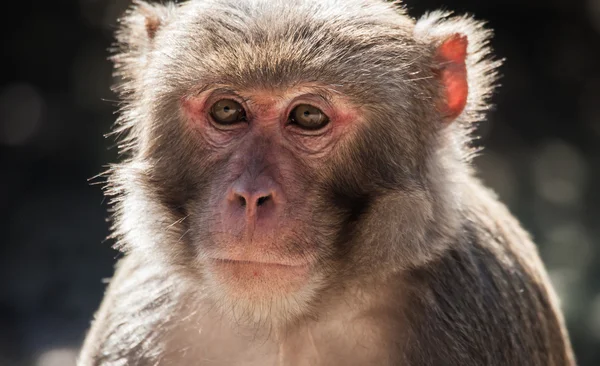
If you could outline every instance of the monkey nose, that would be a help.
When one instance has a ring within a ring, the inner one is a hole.
[[[246,207],[248,204],[248,202],[255,207],[259,207],[263,205],[272,198],[272,194],[257,194],[259,195],[244,193],[246,192],[237,192],[233,194],[241,207]]]
[[[259,211],[271,210],[274,205],[274,191],[269,189],[247,189],[239,186],[232,188],[229,197],[229,202],[230,208],[236,211],[243,210],[246,216],[250,217],[258,215]]]

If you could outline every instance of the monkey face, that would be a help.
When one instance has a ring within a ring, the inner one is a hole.
[[[374,263],[392,262],[391,269],[407,258],[426,251],[409,238],[426,236],[424,222],[434,216],[427,181],[429,155],[440,114],[435,104],[441,94],[433,68],[435,57],[429,45],[413,40],[412,24],[386,4],[380,9],[389,15],[383,20],[361,10],[351,17],[343,10],[321,14],[312,7],[294,9],[294,15],[287,17],[289,4],[281,3],[248,13],[233,3],[223,2],[221,12],[207,11],[204,2],[190,2],[142,24],[153,25],[144,44],[133,32],[118,63],[128,81],[123,91],[128,102],[120,124],[127,133],[132,158],[117,168],[111,182],[119,199],[117,207],[118,232],[126,244],[162,263],[166,263],[199,280],[199,291],[234,314],[239,322],[245,316],[255,322],[293,319],[309,313],[321,290],[367,273]],[[398,243],[385,243],[393,237]]]
[[[331,262],[333,253],[332,242],[338,234],[340,217],[339,211],[324,208],[330,205],[328,174],[337,149],[361,122],[362,112],[343,96],[334,96],[321,87],[307,85],[279,90],[237,90],[230,87],[208,87],[201,92],[182,99],[180,106],[182,119],[188,134],[198,147],[196,151],[211,171],[212,179],[207,182],[204,194],[188,202],[191,245],[196,253],[196,262],[215,291],[231,299],[232,303],[252,304],[251,310],[258,305],[272,307],[272,302],[301,304],[305,303],[322,283],[332,265],[323,266],[323,262]],[[203,169],[194,180],[199,181],[207,172]]]

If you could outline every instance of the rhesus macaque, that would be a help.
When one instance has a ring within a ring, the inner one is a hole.
[[[470,165],[469,135],[473,125],[488,108],[498,64],[489,54],[490,31],[471,18],[433,12],[416,21],[406,15],[400,4],[381,0],[198,0],[176,5],[151,5],[138,1],[122,20],[118,34],[119,50],[113,59],[123,82],[119,89],[125,104],[117,127],[126,159],[110,171],[108,193],[113,199],[116,244],[124,253],[78,359],[80,365],[461,365],[560,366],[576,364],[556,297],[533,243],[509,212],[475,176]]]

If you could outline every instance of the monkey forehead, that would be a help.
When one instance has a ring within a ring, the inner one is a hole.
[[[289,1],[243,0],[208,0],[190,2],[181,6],[175,18],[157,38],[157,46],[149,66],[160,71],[152,74],[169,86],[192,86],[200,83],[215,82],[237,86],[241,88],[287,86],[306,81],[317,81],[322,84],[334,84],[343,87],[346,93],[360,94],[358,98],[386,96],[396,86],[406,89],[411,83],[402,82],[410,78],[418,78],[419,69],[416,61],[423,54],[424,46],[416,43],[411,36],[414,22],[392,4],[383,1],[341,0],[318,1],[314,0]]]

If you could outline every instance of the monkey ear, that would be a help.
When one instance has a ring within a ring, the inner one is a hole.
[[[415,38],[432,46],[435,73],[441,86],[440,98],[438,102],[438,107],[444,122],[448,123],[459,118],[470,123],[481,119],[484,111],[489,108],[488,99],[492,92],[497,76],[496,68],[500,65],[500,61],[490,60],[489,40],[491,36],[491,31],[484,28],[483,22],[478,22],[467,16],[459,17],[450,17],[451,13],[435,12],[426,15],[417,21],[415,28]]]
[[[466,36],[459,34],[455,34],[444,40],[437,48],[435,56],[437,73],[443,88],[442,91],[442,99],[439,107],[443,117],[446,120],[453,120],[461,114],[467,104],[468,92],[468,86],[466,64],[468,41]]]
[[[111,58],[115,64],[118,75],[123,76],[127,79],[134,79],[138,71],[145,66],[146,55],[153,49],[154,41],[158,33],[171,19],[175,10],[175,5],[171,4],[167,5],[153,4],[149,4],[140,0],[134,0],[133,5],[120,20],[119,28],[116,34],[118,44],[115,55]]]

